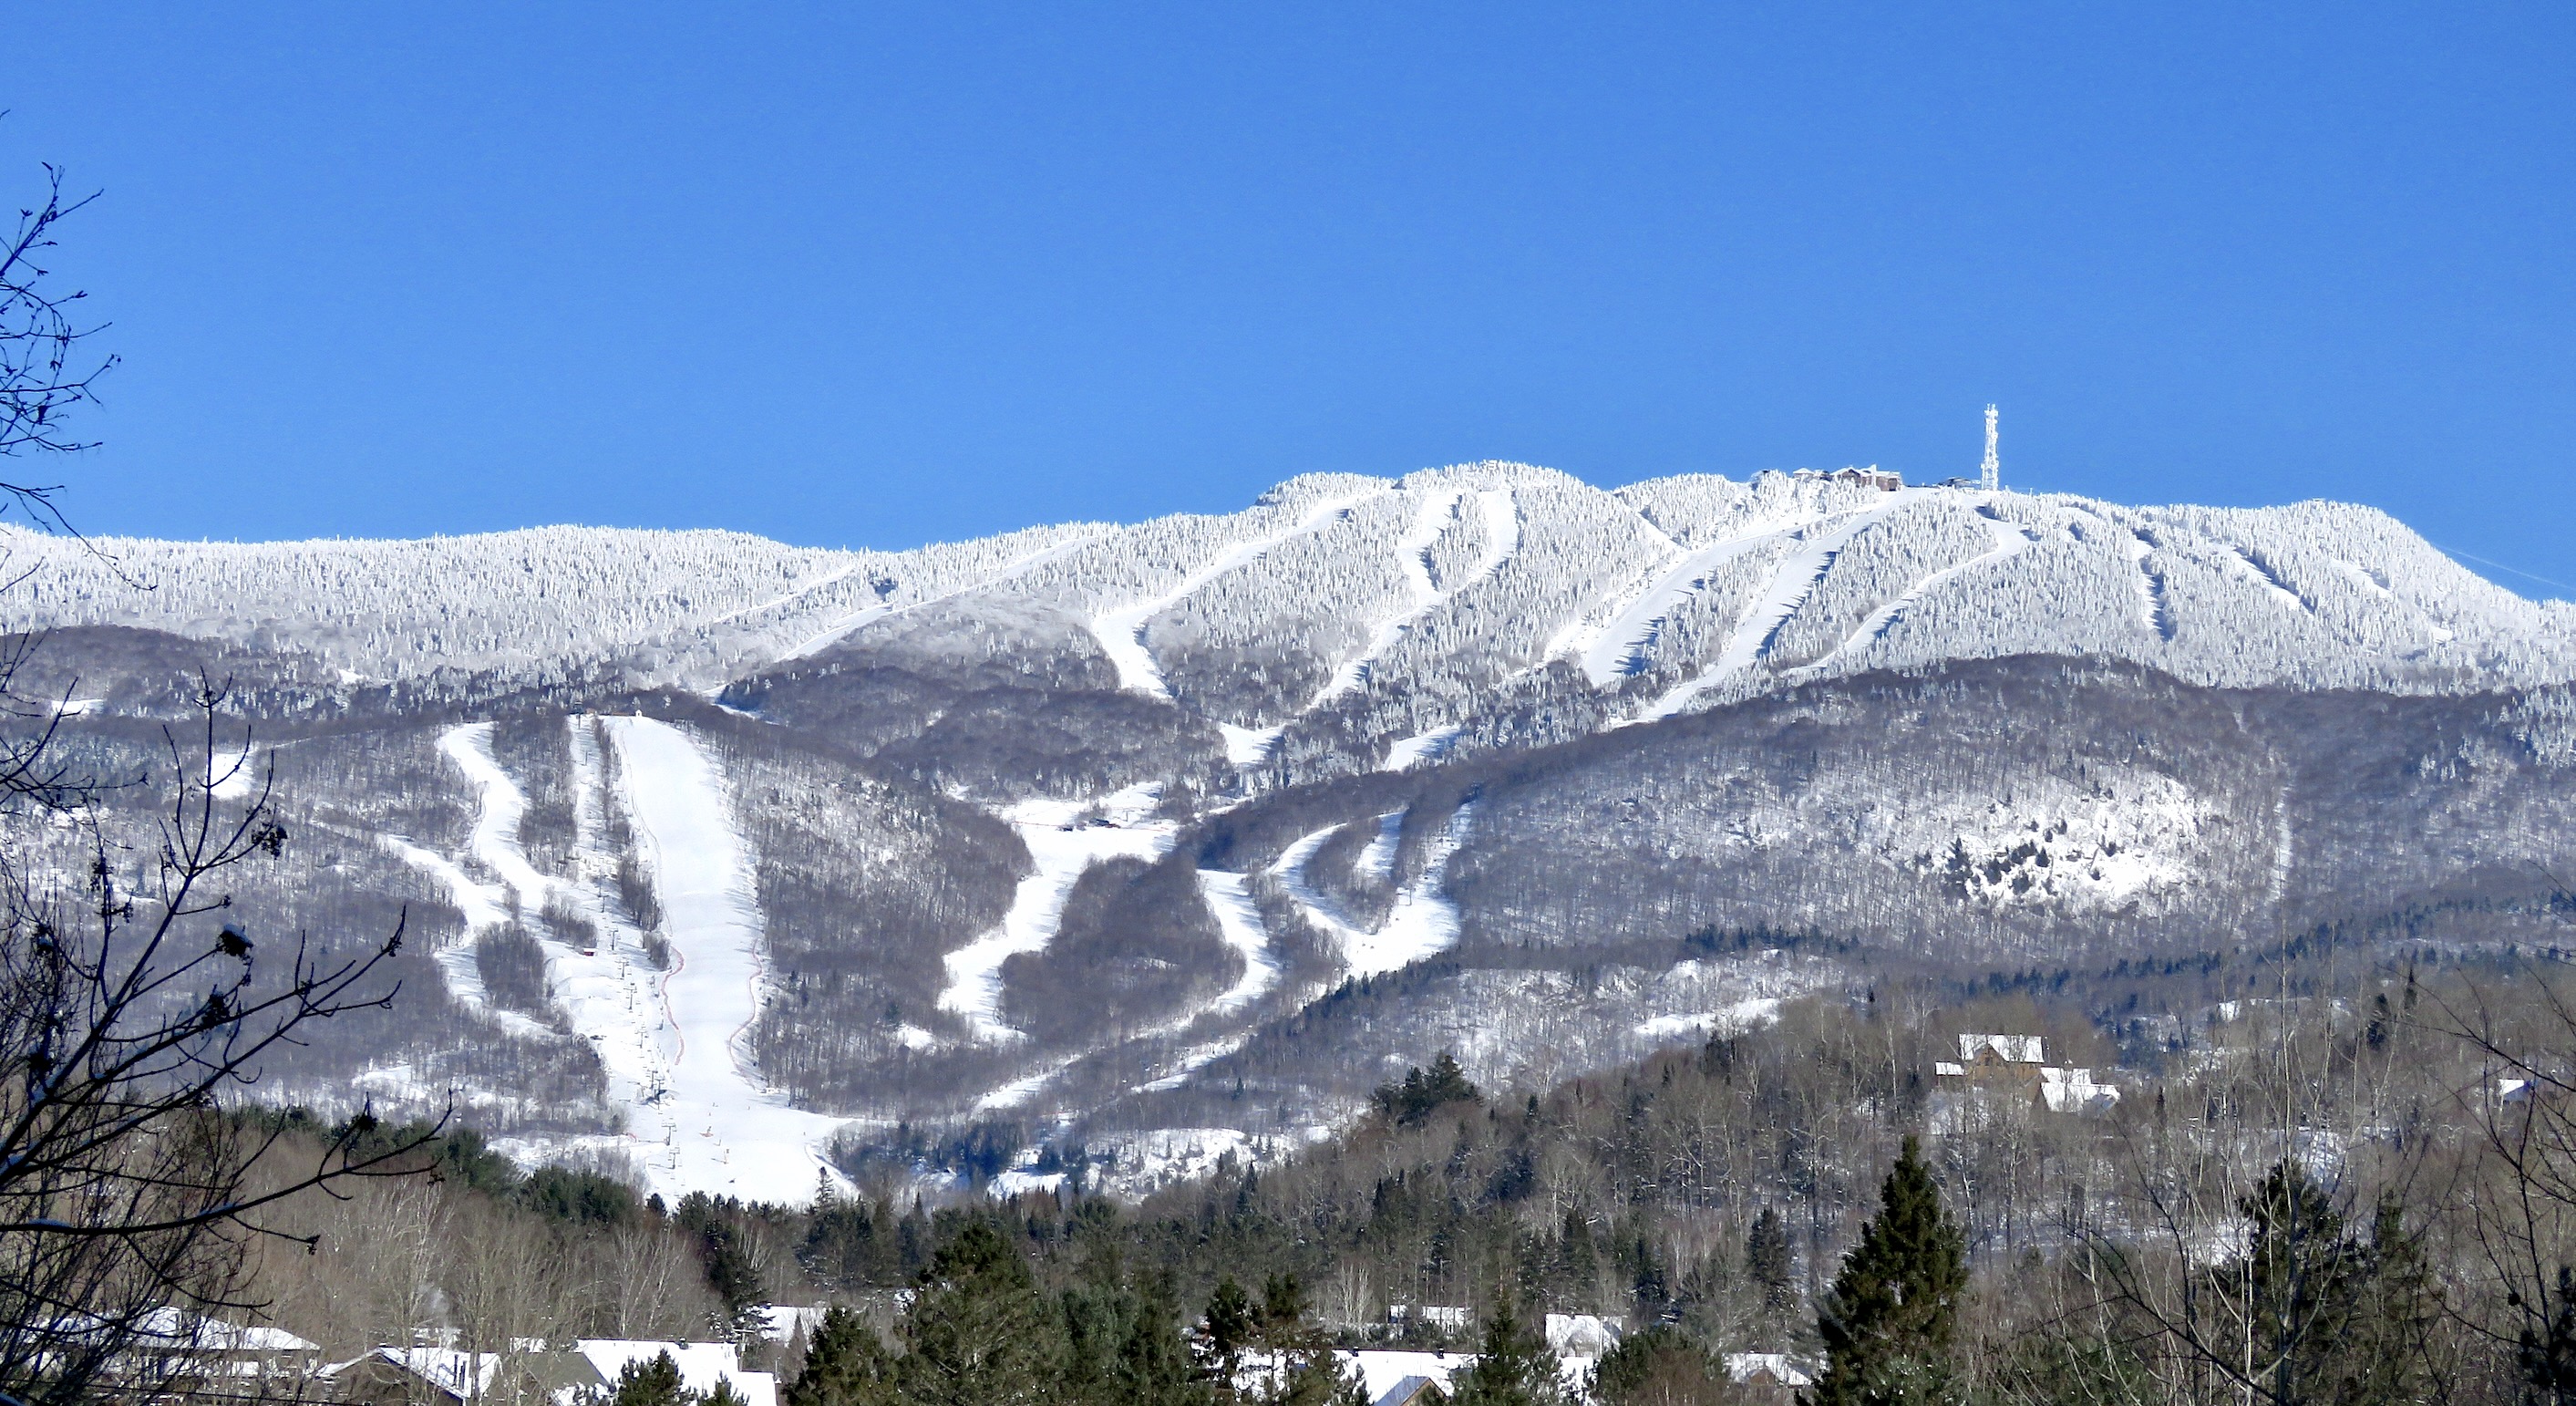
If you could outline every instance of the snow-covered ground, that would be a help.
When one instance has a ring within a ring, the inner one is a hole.
[[[1168,591],[1095,615],[1089,622],[1090,629],[1115,667],[1122,688],[1168,701],[1173,695],[1159,665],[1143,642],[1143,631],[1153,617],[1227,572],[1246,566],[1289,539],[1317,529],[1349,508],[1362,494],[1327,498],[1285,529],[1237,543],[1187,575]]]
[[[825,1165],[821,1153],[841,1121],[794,1109],[764,1086],[738,1043],[759,1008],[764,945],[745,853],[716,762],[686,731],[643,717],[600,719],[616,749],[626,811],[653,882],[673,960],[667,973],[651,966],[640,934],[600,889],[617,862],[605,849],[602,765],[587,717],[571,719],[578,832],[573,879],[537,871],[518,843],[526,796],[492,757],[489,724],[464,724],[443,733],[439,745],[478,793],[469,857],[498,882],[478,880],[454,860],[400,840],[386,841],[396,853],[443,882],[467,918],[469,940],[437,955],[456,995],[518,1033],[553,1037],[554,1031],[518,1012],[491,1010],[475,968],[472,939],[490,927],[558,905],[598,930],[597,945],[581,950],[555,940],[542,923],[526,923],[545,951],[550,995],[574,1037],[590,1041],[607,1075],[609,1102],[624,1115],[624,1135],[603,1143],[636,1163],[651,1189],[673,1199],[694,1189],[785,1203],[811,1199]],[[530,1156],[568,1153],[586,1139],[529,1145]]]
[[[663,1017],[674,1040],[667,1085],[648,1105],[661,1118],[666,1140],[661,1150],[648,1149],[647,1174],[680,1187],[723,1191],[748,1199],[802,1203],[811,1198],[827,1166],[823,1153],[842,1120],[792,1108],[762,1082],[742,1046],[764,995],[765,944],[749,855],[736,826],[724,779],[713,756],[678,726],[642,717],[605,718],[638,848],[650,872],[674,961],[661,990]]]
[[[1116,857],[1156,860],[1169,848],[1177,828],[1171,821],[1154,816],[1161,788],[1140,785],[1091,804],[1042,798],[1021,802],[1004,812],[1035,861],[1035,872],[1021,880],[1000,926],[943,957],[949,983],[937,1000],[938,1007],[962,1016],[980,1040],[999,1043],[1024,1038],[1001,1019],[1001,967],[1011,955],[1041,951],[1053,940],[1076,882],[1091,866]]]
[[[1240,979],[1206,1008],[1206,1014],[1228,1015],[1250,1006],[1275,987],[1282,968],[1270,948],[1267,930],[1246,886],[1246,877],[1238,873],[1202,870],[1197,875],[1202,896],[1214,914],[1225,941],[1241,955],[1246,967]]]
[[[1823,531],[1810,528],[1800,547],[1776,568],[1763,594],[1743,616],[1718,659],[1699,674],[1667,691],[1642,716],[1657,720],[1687,711],[1700,696],[1758,660],[1777,631],[1802,606],[1829,572],[1837,556],[1855,536],[1900,507],[1921,497],[1927,490],[1907,490],[1887,495],[1885,502],[1852,513]]]
[[[1467,837],[1472,820],[1472,801],[1454,811],[1440,836],[1430,842],[1417,878],[1400,891],[1384,923],[1368,928],[1316,887],[1307,871],[1314,855],[1339,826],[1327,827],[1300,838],[1284,851],[1271,871],[1288,894],[1301,906],[1307,919],[1333,939],[1351,976],[1363,977],[1394,971],[1444,950],[1458,939],[1460,914],[1443,891],[1448,861]]]
[[[1427,493],[1416,517],[1395,548],[1408,589],[1409,602],[1395,614],[1378,622],[1364,648],[1344,661],[1304,708],[1310,712],[1360,688],[1368,681],[1372,665],[1434,608],[1493,574],[1517,550],[1519,533],[1518,508],[1509,489],[1486,489],[1468,495],[1463,489]],[[1436,581],[1431,572],[1431,551],[1456,514],[1463,513],[1471,501],[1478,516],[1485,547],[1478,560],[1454,580]]]
[[[1390,746],[1380,770],[1400,772],[1439,761],[1453,749],[1464,731],[1463,726],[1452,725],[1397,739]]]

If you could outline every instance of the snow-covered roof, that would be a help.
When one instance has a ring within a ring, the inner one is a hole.
[[[630,1362],[650,1362],[657,1354],[668,1353],[677,1365],[685,1389],[703,1394],[712,1392],[719,1380],[729,1379],[750,1406],[775,1406],[777,1387],[773,1373],[743,1371],[736,1348],[731,1343],[587,1339],[576,1342],[576,1350],[611,1385]]]
[[[2001,1059],[2009,1063],[2044,1064],[2044,1040],[2042,1036],[1980,1033],[1964,1033],[1957,1036],[1960,1059],[1963,1063],[1974,1061],[1989,1048]]]
[[[1935,1073],[1939,1076],[1959,1077],[1964,1075],[1965,1069],[1962,1064],[1948,1061],[1936,1061],[1935,1066]]]
[[[209,1352],[298,1353],[318,1351],[318,1345],[293,1333],[274,1327],[237,1325],[189,1313],[171,1306],[151,1311],[136,1321],[138,1336],[147,1343],[157,1341],[179,1349]]]
[[[467,1352],[445,1348],[380,1346],[357,1362],[380,1357],[439,1389],[459,1398],[476,1398],[488,1391],[502,1359],[501,1354]]]
[[[1744,1383],[1766,1373],[1782,1385],[1794,1388],[1805,1388],[1814,1385],[1813,1377],[1804,1370],[1787,1354],[1764,1352],[1732,1352],[1724,1355],[1724,1365],[1731,1382]]]
[[[2118,1101],[2121,1092],[2113,1085],[2094,1081],[2092,1069],[2083,1067],[2042,1067],[2040,1095],[2052,1112],[2083,1112],[2106,1107]]]
[[[755,1309],[761,1320],[760,1336],[765,1340],[783,1344],[791,1342],[800,1327],[810,1337],[817,1331],[829,1305],[762,1305]]]
[[[1618,1324],[1599,1315],[1550,1313],[1545,1316],[1545,1335],[1550,1348],[1559,1354],[1602,1354],[1616,1345],[1623,1332]]]
[[[1380,1401],[1405,1380],[1416,1377],[1428,1378],[1447,1392],[1454,1377],[1477,1361],[1475,1354],[1404,1351],[1363,1351],[1336,1354],[1357,1370],[1371,1403]]]
[[[1372,1406],[1408,1406],[1438,1388],[1438,1383],[1428,1376],[1411,1375],[1401,1379],[1383,1395],[1373,1399]]]

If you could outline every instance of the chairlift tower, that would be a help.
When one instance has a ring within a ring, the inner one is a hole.
[[[1985,446],[1980,475],[1981,486],[1984,491],[1994,492],[1999,490],[1998,425],[1998,407],[1991,402],[1985,409]]]

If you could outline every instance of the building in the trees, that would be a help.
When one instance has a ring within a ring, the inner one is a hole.
[[[1936,1091],[1954,1094],[2010,1095],[2028,1098],[2036,1109],[2054,1113],[2084,1113],[2101,1111],[2116,1103],[2120,1095],[2116,1086],[2097,1080],[2089,1067],[2053,1066],[2046,1061],[2043,1036],[1964,1032],[1957,1037],[1959,1060],[1935,1062]]]

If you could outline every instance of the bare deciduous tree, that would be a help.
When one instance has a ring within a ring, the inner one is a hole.
[[[228,1107],[259,1077],[263,1060],[313,1022],[391,1000],[376,971],[400,946],[402,932],[355,942],[256,934],[219,890],[227,872],[279,856],[288,838],[249,772],[249,751],[219,744],[226,689],[201,680],[198,737],[168,736],[168,808],[144,834],[127,833],[103,802],[108,790],[56,763],[61,708],[14,700],[0,714],[0,942],[0,1402],[87,1400],[105,1375],[171,1372],[170,1337],[211,1310],[250,1308],[238,1290],[245,1248],[280,1202],[352,1179],[411,1172],[416,1141],[357,1151],[372,1122],[363,1115],[298,1175],[249,1179],[283,1134]],[[65,423],[112,361],[85,359],[77,293],[56,294],[40,261],[61,222],[88,202],[63,200],[61,172],[48,166],[46,193],[0,253],[0,458],[19,460],[85,449]],[[11,473],[0,491],[41,529],[69,531],[50,487]],[[32,644],[0,653],[0,698],[6,699]]]

